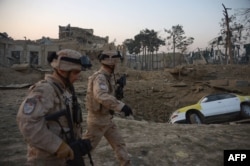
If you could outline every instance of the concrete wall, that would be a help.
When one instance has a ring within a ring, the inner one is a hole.
[[[59,39],[50,39],[49,37],[40,39],[35,41],[25,40],[13,40],[5,36],[0,36],[0,65],[3,66],[9,67],[15,64],[21,64],[25,63],[29,64],[33,66],[44,67],[48,67],[47,59],[48,53],[56,52],[62,49],[73,49],[83,54],[87,52],[93,52],[101,50],[105,44],[108,44],[108,37],[101,37],[93,35],[94,31],[93,29],[85,29],[76,27],[72,27],[68,26],[59,26]]]
[[[45,68],[49,66],[47,61],[47,57],[49,53],[56,52],[60,49],[58,45],[47,45],[27,44],[14,44],[16,43],[8,44],[0,41],[0,65],[2,66],[9,67],[13,65],[14,64],[24,64],[24,63],[40,67],[45,67]]]

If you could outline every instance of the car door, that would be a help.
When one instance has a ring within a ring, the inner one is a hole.
[[[223,111],[224,107],[224,105],[218,97],[217,95],[210,95],[206,97],[208,99],[201,101],[201,103],[200,104],[202,108],[202,112],[205,117],[208,117],[218,115]]]
[[[235,112],[239,112],[240,110],[240,101],[238,97],[236,95],[228,93],[224,93],[226,94],[221,94],[218,96],[223,104],[224,106],[224,108],[222,114],[226,114]]]

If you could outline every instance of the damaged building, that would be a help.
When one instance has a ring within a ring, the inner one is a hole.
[[[94,36],[94,29],[86,29],[75,27],[71,27],[70,24],[66,26],[59,26],[59,39],[52,39],[48,37],[43,37],[39,40],[33,41],[24,38],[24,40],[14,40],[10,37],[9,37],[7,33],[0,33],[0,65],[5,67],[9,67],[15,64],[26,64],[29,66],[46,68],[48,65],[47,60],[47,56],[52,53],[67,48],[76,50],[84,54],[93,54],[96,52],[100,52],[104,46],[108,43],[109,37],[104,37]]]

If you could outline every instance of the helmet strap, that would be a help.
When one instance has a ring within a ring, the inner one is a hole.
[[[67,71],[67,76],[65,77],[61,74],[59,73],[57,69],[55,69],[56,74],[61,78],[64,83],[66,87],[70,87],[71,85],[69,78],[70,76],[71,71]]]
[[[112,72],[110,73],[114,73],[115,67],[111,67],[111,65],[102,64],[104,65],[102,66],[106,66],[104,67],[110,69],[108,70]]]

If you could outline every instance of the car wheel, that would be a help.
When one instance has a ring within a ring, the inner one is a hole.
[[[241,107],[241,116],[244,118],[250,118],[250,105],[247,104],[243,104]]]
[[[202,124],[202,120],[198,114],[196,113],[190,113],[189,116],[189,120],[190,124]]]

